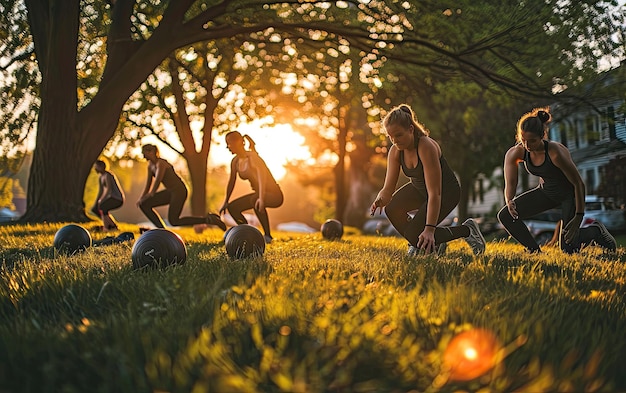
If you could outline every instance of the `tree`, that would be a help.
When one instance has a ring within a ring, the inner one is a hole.
[[[594,37],[597,32],[608,34],[616,22],[600,16],[606,7],[588,0],[557,7],[538,0],[531,4],[542,6],[532,9],[513,2],[504,4],[523,11],[516,17],[497,19],[514,23],[511,27],[499,23],[489,35],[467,34],[473,29],[456,30],[453,22],[449,23],[453,37],[462,37],[465,41],[447,42],[448,32],[435,29],[442,16],[440,2],[348,1],[333,2],[300,0],[295,2],[246,0],[213,2],[180,0],[165,3],[124,0],[110,1],[106,8],[101,1],[58,0],[14,2],[3,0],[2,5],[15,4],[9,26],[23,25],[25,3],[31,38],[23,41],[31,42],[39,72],[27,86],[35,86],[41,103],[38,113],[36,145],[28,189],[28,207],[23,221],[44,221],[84,220],[82,193],[90,167],[114,133],[125,102],[158,65],[176,49],[198,42],[268,31],[274,39],[283,40],[286,34],[314,42],[334,41],[340,38],[349,38],[351,47],[367,50],[375,47],[384,57],[416,65],[430,67],[439,73],[464,73],[480,80],[499,84],[520,92],[543,91],[556,83],[576,83],[582,74],[571,68],[560,73],[534,68],[536,61],[521,69],[517,61],[526,48],[511,44],[521,42],[547,48],[544,27],[552,34],[569,37],[571,42],[579,42],[574,33],[597,39],[590,45],[569,45],[558,54],[561,61],[595,57],[610,50],[610,40]],[[539,84],[534,80],[540,71],[550,83]],[[457,11],[444,9],[444,14],[456,19]],[[484,13],[474,20],[484,25],[487,19]],[[13,61],[15,68],[32,60]],[[468,9],[479,10],[478,6],[462,5]],[[347,26],[345,20],[360,21]],[[263,18],[258,18],[259,9],[263,10]],[[99,56],[106,49],[106,57]]]
[[[546,105],[558,101],[566,105],[591,103],[595,89],[585,89],[596,77],[598,60],[608,53],[618,53],[618,42],[611,39],[606,26],[615,26],[616,14],[608,12],[600,2],[595,8],[593,1],[562,9],[562,3],[484,1],[479,3],[462,1],[438,14],[426,2],[406,12],[416,17],[406,19],[426,31],[437,30],[441,38],[437,45],[427,47],[417,44],[424,38],[408,32],[404,36],[406,41],[385,52],[386,62],[380,73],[383,86],[375,101],[383,108],[407,102],[413,106],[419,118],[431,129],[433,136],[441,142],[446,158],[459,177],[462,191],[459,213],[461,217],[467,216],[467,205],[476,177],[501,165],[503,152],[514,143],[514,125],[519,116],[533,107]],[[438,52],[446,48],[458,56],[453,62]],[[578,38],[584,33],[594,51],[588,51]],[[429,15],[418,21],[419,15]]]
[[[156,67],[176,49],[197,42],[229,37],[272,29],[297,30],[313,39],[325,39],[327,35],[318,33],[333,26],[331,22],[315,20],[305,24],[301,19],[328,3],[314,2],[291,7],[295,13],[304,14],[297,23],[286,25],[277,11],[283,2],[268,0],[262,8],[267,11],[262,19],[254,18],[260,4],[256,1],[223,1],[210,4],[188,0],[180,0],[157,6],[150,3],[127,0],[111,1],[106,10],[99,8],[101,3],[73,0],[55,0],[41,1],[25,0],[34,51],[41,77],[39,88],[41,104],[38,117],[36,142],[28,189],[28,206],[22,221],[81,221],[85,219],[82,195],[86,179],[92,164],[114,134],[124,103]],[[106,37],[100,37],[85,50],[99,51],[105,46],[107,53],[102,74],[95,85],[80,90],[88,93],[86,97],[79,97],[77,71],[89,71],[81,68],[85,63],[78,62],[79,33],[89,32],[89,28],[79,23],[88,21],[90,17],[103,21],[107,29]]]

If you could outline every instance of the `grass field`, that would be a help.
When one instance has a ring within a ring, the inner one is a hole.
[[[399,238],[363,236],[349,230],[340,241],[325,241],[320,234],[304,235],[278,232],[262,257],[230,261],[225,252],[221,232],[212,229],[198,235],[191,229],[175,230],[185,239],[188,255],[186,264],[151,270],[132,270],[130,243],[91,248],[75,256],[57,255],[51,245],[58,225],[0,226],[0,386],[0,392],[198,392],[537,392],[626,391],[626,252],[622,246],[612,255],[591,246],[578,255],[568,256],[553,248],[540,255],[527,255],[515,242],[489,241],[485,255],[475,257],[463,240],[452,241],[445,256],[407,257],[406,243]],[[121,230],[136,231],[138,227],[121,225]],[[91,232],[96,240],[106,235]]]

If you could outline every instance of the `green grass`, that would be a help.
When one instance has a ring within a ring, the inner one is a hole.
[[[57,256],[51,246],[58,225],[0,227],[0,369],[0,392],[391,392],[626,391],[626,342],[625,249],[607,256],[594,246],[570,257],[553,248],[540,255],[527,255],[517,243],[489,241],[486,254],[475,258],[464,241],[452,241],[445,256],[406,257],[406,242],[396,238],[360,236],[351,230],[341,241],[325,241],[319,234],[303,235],[278,232],[263,257],[232,261],[226,255],[219,230],[195,234],[192,229],[176,231],[187,241],[187,263],[158,270],[132,270],[131,243],[94,248],[75,256]],[[452,378],[464,370],[448,368],[443,356],[456,334],[477,328],[493,332],[499,344],[492,368],[467,382]],[[138,230],[129,224],[121,230]]]

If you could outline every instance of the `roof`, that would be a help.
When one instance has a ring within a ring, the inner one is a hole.
[[[590,159],[618,154],[622,154],[626,155],[626,144],[620,140],[616,139],[606,143],[602,143],[590,145],[586,147],[578,149],[571,149],[571,155],[574,162],[579,163]]]

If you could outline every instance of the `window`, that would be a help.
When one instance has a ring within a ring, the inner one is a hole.
[[[585,173],[586,177],[586,181],[585,181],[587,188],[587,192],[591,194],[595,194],[596,181],[595,170],[593,169],[587,169]]]
[[[585,131],[587,143],[591,145],[599,141],[599,133],[597,121],[597,116],[588,116],[585,120]]]

